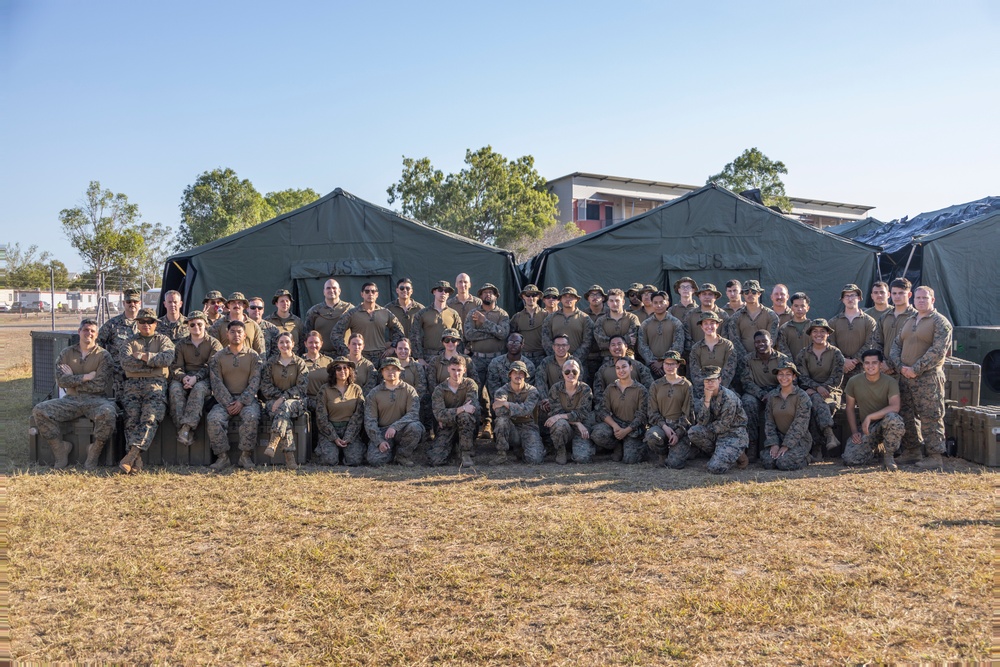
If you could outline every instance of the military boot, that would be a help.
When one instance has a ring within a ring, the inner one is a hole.
[[[415,467],[416,463],[408,456],[397,453],[395,460],[398,465],[409,468]]]
[[[215,472],[219,472],[230,466],[231,464],[229,457],[228,452],[224,452],[219,454],[217,460],[213,463],[208,467]]]
[[[461,460],[461,467],[473,467],[474,465],[472,458],[470,453],[466,451],[462,453]]]
[[[100,456],[105,446],[105,441],[95,441],[88,447],[86,462],[85,460],[84,468],[87,470],[93,470],[97,468]]]
[[[916,466],[922,469],[929,470],[941,470],[943,467],[943,461],[941,453],[932,453],[916,463]]]
[[[296,460],[296,453],[293,451],[285,451],[284,453],[285,465],[288,470],[295,470],[298,468],[298,464]]]
[[[502,465],[507,463],[507,451],[499,451],[490,461],[490,465]]]
[[[268,444],[264,452],[266,457],[273,458],[276,452],[278,446],[281,440],[281,435],[277,433],[272,432],[270,436]]]
[[[178,434],[177,440],[180,445],[185,447],[189,447],[192,443],[193,439],[190,427],[184,424],[181,428]]]
[[[241,451],[238,463],[239,466],[247,470],[251,470],[255,468],[255,464],[252,457],[251,452],[247,451]]]
[[[666,467],[667,456],[664,452],[659,452],[655,461],[654,466],[660,468]]]
[[[68,459],[73,447],[73,443],[63,440],[61,441],[50,441],[50,445],[54,455],[54,462],[53,467],[56,469],[62,469],[68,467]]]
[[[119,463],[119,467],[122,472],[126,474],[133,472],[134,468],[141,468],[141,450],[136,446],[132,446],[129,451]],[[136,466],[136,461],[139,460],[139,464]]]
[[[749,464],[749,459],[745,451],[740,453],[740,455],[736,462],[736,467],[740,470],[746,469]]]
[[[623,460],[623,443],[619,441],[615,445],[612,453],[611,460],[614,462],[619,462]]]
[[[919,462],[924,458],[920,448],[916,447],[911,449],[904,449],[901,456],[895,461],[900,464],[914,464]]]
[[[560,446],[556,448],[556,454],[555,463],[562,465],[567,463],[567,452],[565,446]]]
[[[826,439],[825,447],[828,452],[840,446],[840,442],[835,435],[833,431],[832,427],[826,427],[823,432]]]
[[[895,463],[893,453],[886,451],[883,455],[883,467],[889,472],[894,472],[898,471],[898,467]]]
[[[823,459],[822,444],[814,441],[812,448],[809,455],[811,462],[821,462]]]

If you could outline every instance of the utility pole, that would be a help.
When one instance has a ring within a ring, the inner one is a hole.
[[[54,270],[50,263],[50,306],[51,326],[51,330],[55,332],[55,320],[54,277]]]

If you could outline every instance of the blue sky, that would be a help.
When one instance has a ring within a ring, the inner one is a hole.
[[[552,179],[578,170],[699,185],[751,145],[787,165],[786,190],[793,196],[872,205],[882,221],[1000,193],[996,157],[1000,152],[1000,45],[1000,2],[685,3],[509,2],[500,3],[178,2],[69,2],[0,0],[0,194],[4,202],[0,243],[39,244],[76,271],[83,265],[62,235],[57,213],[79,203],[90,180],[130,197],[147,221],[178,225],[182,190],[206,170],[229,166],[263,192],[306,186],[325,194],[337,187],[386,206],[386,188],[400,177],[402,156],[427,157],[445,172],[461,169],[465,149],[489,145],[509,158],[531,153],[541,174]]]

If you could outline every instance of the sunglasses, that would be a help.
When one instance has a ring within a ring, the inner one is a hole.
[[[568,370],[563,370],[562,373],[564,375],[574,376],[578,375],[578,371],[570,369]]]
[[[373,294],[377,294],[379,290],[375,289],[365,289],[364,288],[363,293]]]
[[[351,369],[347,366],[336,366],[334,370],[337,371],[347,371]]]
[[[457,339],[451,338],[446,338],[448,339],[443,339],[443,343],[458,343],[461,342]]]
[[[252,305],[247,309],[252,310],[263,310],[264,308],[264,306],[260,306]]]
[[[397,291],[412,292],[414,288],[407,286],[399,286],[401,287],[397,287]]]

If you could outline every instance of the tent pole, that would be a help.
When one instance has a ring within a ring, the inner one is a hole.
[[[918,244],[914,242],[911,246],[911,250],[909,255],[901,277],[905,278],[913,256],[916,248]]]

